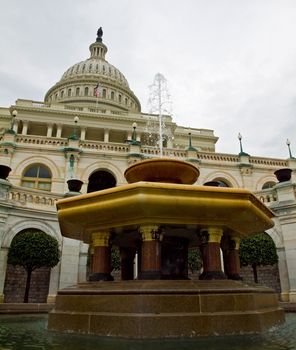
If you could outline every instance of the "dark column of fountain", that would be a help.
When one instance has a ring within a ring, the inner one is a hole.
[[[204,241],[201,247],[202,254],[203,260],[203,271],[200,277],[201,280],[224,279],[226,279],[226,277],[222,270],[221,262],[220,247],[220,243],[223,233],[222,229],[213,227],[203,231],[202,234]]]
[[[110,236],[109,232],[101,232],[92,234],[93,249],[92,268],[92,272],[89,278],[90,281],[98,281],[100,280],[109,281],[114,279],[111,275],[111,248],[109,244],[109,240]]]
[[[239,238],[235,237],[231,237],[228,241],[228,246],[226,250],[223,250],[224,262],[224,268],[228,279],[236,280],[240,280],[242,279],[240,275],[240,268],[239,247]]]
[[[157,233],[158,228],[155,226],[140,226],[140,232],[142,236],[141,259],[141,271],[139,275],[139,279],[161,279],[161,244],[159,240],[159,237]]]

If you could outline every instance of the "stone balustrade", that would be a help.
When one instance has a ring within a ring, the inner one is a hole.
[[[239,157],[238,155],[224,154],[211,152],[205,153],[207,152],[199,152],[198,154],[198,158],[202,161],[217,161],[222,162],[220,161],[227,162],[233,162],[238,163],[239,161]]]
[[[45,191],[37,190],[21,187],[16,186],[12,186],[7,194],[8,198],[7,199],[10,203],[16,206],[32,208],[38,208],[38,210],[56,211],[56,207],[55,204],[57,200],[63,198],[64,195]]]
[[[170,149],[164,148],[163,151],[163,155],[167,157],[181,158],[185,158],[187,157],[187,153],[185,150],[175,149]],[[144,146],[142,147],[141,148],[141,153],[145,155],[158,156],[159,156],[160,152],[158,148],[151,146]]]
[[[126,153],[129,152],[129,145],[121,143],[112,143],[110,142],[106,143],[97,141],[81,141],[80,143],[80,147],[82,147],[82,149],[92,150],[112,152],[122,152]]]
[[[64,147],[68,145],[68,140],[64,138],[59,138],[51,137],[51,138],[44,136],[24,135],[17,135],[15,141],[18,144],[24,144],[41,145],[59,147]]]
[[[260,190],[262,191],[257,191],[254,193],[258,199],[266,205],[268,206],[272,203],[277,201],[277,197],[276,190],[273,188],[269,188],[271,189]]]
[[[288,167],[288,160],[276,159],[265,158],[259,157],[250,157],[250,163],[252,164],[268,166],[273,166],[279,168]]]

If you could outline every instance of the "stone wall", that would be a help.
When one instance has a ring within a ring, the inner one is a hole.
[[[7,267],[5,283],[4,290],[4,303],[22,303],[24,298],[25,289],[26,283],[26,272],[22,267],[18,266],[14,267],[8,264]],[[50,275],[50,268],[41,268],[36,270],[32,273],[30,289],[29,294],[29,302],[34,303],[46,303],[48,294]]]
[[[279,274],[278,267],[277,265],[271,265],[273,266],[267,265],[269,266],[261,266],[257,267],[258,281],[259,284],[269,287],[273,289],[278,293],[281,293],[280,280]],[[251,266],[243,266],[245,267],[241,267],[241,272],[240,274],[243,279],[244,282],[249,283],[254,283],[253,271]]]

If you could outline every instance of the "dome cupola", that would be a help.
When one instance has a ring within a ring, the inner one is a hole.
[[[59,103],[68,104],[76,106],[87,106],[92,107],[96,106],[100,108],[125,111],[140,112],[141,110],[140,102],[129,87],[127,80],[122,73],[105,59],[106,54],[108,50],[106,45],[102,41],[103,31],[100,27],[97,32],[97,37],[95,42],[91,44],[89,48],[90,52],[90,57],[84,61],[75,64],[68,69],[62,76],[61,80],[52,87],[46,94],[45,99],[45,103]]]

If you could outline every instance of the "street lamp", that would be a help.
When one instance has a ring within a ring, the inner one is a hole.
[[[242,136],[239,131],[238,135],[238,139],[240,144],[240,153],[243,153],[242,140]]]
[[[134,142],[138,141],[136,139],[136,132],[137,124],[135,121],[132,125],[133,129],[132,136],[132,141]]]
[[[291,144],[289,138],[288,140],[287,138],[286,143],[288,147],[289,153],[289,158],[293,158],[291,151],[290,144]]]
[[[74,125],[74,132],[73,133],[76,140],[77,138],[76,132],[77,130],[77,124],[79,120],[79,118],[80,117],[76,116],[74,118],[75,127]]]

